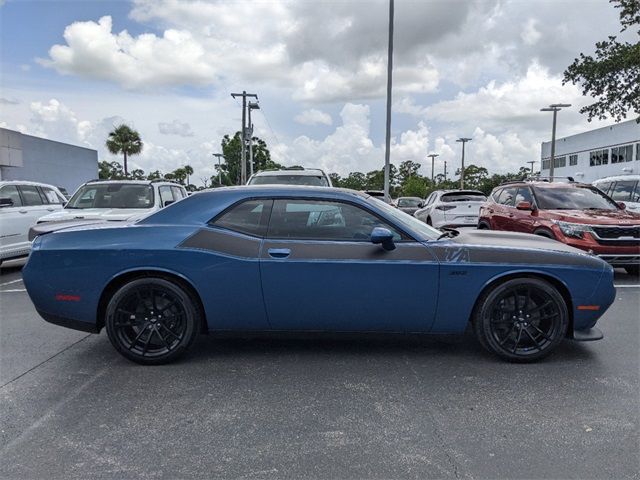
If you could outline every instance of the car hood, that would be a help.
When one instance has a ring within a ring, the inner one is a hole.
[[[513,232],[482,230],[464,230],[460,229],[460,234],[452,239],[454,242],[463,244],[526,249],[545,250],[587,255],[584,251],[578,249],[552,239],[538,235]]]
[[[624,210],[544,210],[544,216],[549,219],[582,224],[615,225],[640,225],[640,213]]]
[[[112,209],[97,208],[87,209],[70,209],[66,208],[61,211],[49,214],[40,218],[37,222],[54,222],[74,220],[95,220],[118,221],[130,221],[139,219],[153,212],[153,209],[120,209],[116,208]]]

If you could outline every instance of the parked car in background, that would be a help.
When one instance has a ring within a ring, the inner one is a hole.
[[[72,197],[71,196],[68,192],[64,187],[57,187],[60,192],[64,196],[66,200],[68,200]]]
[[[332,183],[329,177],[324,171],[320,169],[297,167],[275,170],[266,170],[255,173],[251,176],[247,182],[248,185],[295,185],[318,186],[332,187]]]
[[[413,215],[424,222],[437,228],[448,227],[476,227],[478,222],[478,215],[480,207],[485,201],[486,197],[482,192],[474,190],[436,190],[430,194],[424,202],[423,207],[417,210]]]
[[[407,214],[412,215],[422,206],[422,199],[418,197],[400,197],[393,202],[394,206]]]
[[[198,333],[314,332],[463,333],[470,323],[483,347],[507,361],[530,362],[547,356],[568,337],[577,340],[599,340],[603,335],[594,326],[614,300],[613,269],[601,260],[564,244],[532,235],[471,230],[461,233],[437,230],[372,197],[350,190],[292,186],[250,187],[222,188],[201,192],[134,223],[110,223],[65,229],[37,236],[23,275],[25,286],[40,316],[52,323],[97,334],[104,327],[114,348],[126,358],[144,364],[160,364],[176,359],[188,349]],[[323,308],[322,300],[329,299],[337,308]]]
[[[141,218],[183,198],[187,196],[186,189],[181,185],[167,181],[125,180],[94,180],[86,183],[79,188],[61,211],[52,213],[39,218],[38,223],[67,221],[72,220],[90,220],[129,221]]]
[[[625,209],[624,204],[618,204],[600,190],[588,184],[569,183],[530,182],[524,181],[505,184],[494,189],[486,203],[481,207],[478,228],[530,233],[554,239],[582,250],[594,253],[615,267],[624,267],[629,274],[638,275],[640,263],[640,214]]]
[[[640,213],[640,175],[625,175],[623,176],[613,176],[604,178],[593,182],[592,184],[616,201],[620,202],[624,202],[628,210]]]
[[[6,260],[22,257],[29,254],[31,247],[31,243],[28,238],[29,229],[43,215],[62,210],[63,203],[67,201],[57,187],[42,183],[23,181],[0,181],[0,263]]]

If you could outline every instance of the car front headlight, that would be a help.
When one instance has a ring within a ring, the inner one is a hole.
[[[586,232],[592,232],[591,227],[588,225],[571,223],[567,222],[559,221],[555,221],[555,222],[565,236],[576,238],[583,238],[583,234]]]

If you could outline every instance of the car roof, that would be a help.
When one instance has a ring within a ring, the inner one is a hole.
[[[60,188],[54,185],[41,182],[37,182],[24,180],[0,180],[0,186],[9,185],[27,185],[52,187],[53,188],[57,189]]]
[[[526,186],[542,187],[547,188],[560,188],[569,186],[570,187],[582,188],[587,187],[591,187],[593,186],[587,183],[575,182],[558,182],[536,181],[514,181],[505,183],[504,183],[495,188]]]
[[[332,196],[332,194],[338,193],[354,195],[363,198],[371,197],[367,193],[345,188],[341,188],[321,186],[291,185],[277,185],[267,184],[265,185],[247,185],[222,187],[205,189],[194,193],[198,195],[215,192],[221,193],[242,194],[247,197],[252,195],[263,196],[276,195],[281,196],[285,196],[324,195]]]
[[[94,184],[121,184],[144,185],[170,185],[184,188],[184,186],[178,183],[169,181],[161,180],[136,180],[125,179],[121,180],[92,180],[84,183],[83,185]]]
[[[640,180],[640,175],[636,174],[631,174],[627,175],[621,175],[605,177],[604,178],[598,179],[591,183],[593,183],[594,184],[607,181],[621,181],[628,180],[632,181],[636,180]]]
[[[279,170],[266,170],[257,172],[252,176],[278,176],[282,175],[301,176],[326,176],[325,172],[320,169],[283,169]]]

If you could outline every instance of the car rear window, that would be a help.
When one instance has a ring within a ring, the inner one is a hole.
[[[417,207],[421,204],[421,199],[415,198],[401,198],[399,199],[398,200],[398,207]]]
[[[81,187],[68,202],[66,208],[76,209],[99,208],[145,209],[153,206],[154,197],[153,193],[153,189],[150,185],[136,184],[111,183],[109,184],[87,184]]]
[[[617,210],[619,207],[596,188],[584,187],[536,187],[535,191],[539,209],[564,210]]]
[[[284,174],[280,175],[272,175],[256,176],[249,180],[249,184],[254,185],[269,185],[273,184],[284,185],[324,186],[329,186],[327,179],[321,175],[291,175]]]
[[[486,200],[486,196],[482,193],[468,192],[462,193],[446,193],[442,195],[440,200],[443,202],[458,202],[475,201],[482,202]]]

